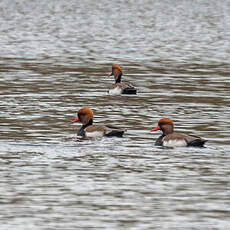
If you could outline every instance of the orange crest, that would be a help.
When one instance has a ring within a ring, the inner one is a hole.
[[[172,124],[170,125],[174,126],[174,124],[173,120],[172,120],[168,118],[163,118],[158,121],[158,125],[161,126],[167,124]]]
[[[77,114],[78,112],[78,116],[83,115],[88,115],[90,119],[94,120],[93,119],[94,115],[92,110],[90,108],[86,107],[83,108],[80,108],[82,109],[78,110]]]
[[[116,64],[115,64],[113,65],[112,66],[112,72],[114,69],[118,69],[122,74],[122,67],[120,65]]]

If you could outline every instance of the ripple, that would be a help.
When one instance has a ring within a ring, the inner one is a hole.
[[[0,219],[1,229],[25,229],[25,227],[36,229],[84,229],[205,229],[209,228],[229,229],[229,193],[227,189],[229,182],[229,114],[230,91],[229,68],[229,1],[174,1],[173,5],[168,1],[107,1],[93,2],[89,0],[81,1],[15,1],[10,4],[4,0],[0,4],[1,31],[0,82],[0,115],[1,129],[0,136],[1,194],[5,195],[0,197],[1,208]],[[198,135],[208,140],[206,149],[190,148],[166,149],[152,145],[160,133],[149,133],[150,128],[155,126],[161,117],[169,117],[174,120],[176,129],[185,133]],[[89,106],[94,110],[96,123],[109,124],[127,129],[124,138],[103,138],[98,140],[78,141],[76,135],[79,125],[70,125],[70,121],[76,116],[76,111],[83,106]],[[109,96],[108,91],[114,80],[107,77],[113,63],[120,63],[123,67],[125,80],[133,83],[138,89],[138,96]]]

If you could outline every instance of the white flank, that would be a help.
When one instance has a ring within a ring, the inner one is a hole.
[[[122,89],[121,88],[117,86],[118,87],[113,88],[115,89],[110,89],[109,92],[110,95],[120,95],[122,93]]]
[[[94,131],[92,132],[87,132],[85,133],[86,137],[92,138],[103,137],[103,135],[104,135],[102,131]]]
[[[166,147],[186,147],[187,145],[186,141],[184,140],[171,140],[167,141],[163,141],[163,146]]]

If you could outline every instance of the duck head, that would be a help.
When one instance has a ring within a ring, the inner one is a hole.
[[[122,67],[120,65],[116,64],[115,64],[113,65],[112,66],[112,72],[107,76],[114,76],[115,81],[116,83],[120,83],[121,81],[122,71]]]
[[[93,116],[94,118],[93,112],[90,108],[86,107],[83,108],[82,107],[79,111],[78,109],[77,116],[72,122],[73,123],[77,122],[81,122],[84,125],[89,125],[93,124]]]
[[[164,135],[169,135],[167,134],[173,133],[174,127],[174,123],[171,119],[167,118],[163,118],[158,121],[158,126],[154,128],[151,131],[150,129],[151,133],[153,131],[162,130],[162,131]]]

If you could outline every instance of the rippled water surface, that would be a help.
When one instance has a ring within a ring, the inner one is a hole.
[[[230,47],[230,2],[209,0],[141,1],[91,1],[34,0],[14,1],[2,0],[0,4],[0,121],[1,125],[0,140],[0,230],[17,229],[177,229],[230,229],[230,192],[229,188],[230,174],[229,146],[230,142]],[[89,106],[94,110],[96,123],[110,124],[127,129],[124,138],[104,138],[97,140],[77,141],[76,134],[79,125],[70,125],[70,121],[76,116],[76,111],[84,106]],[[165,149],[154,146],[154,140],[161,134],[148,132],[163,117],[173,118],[177,131],[199,135],[207,139],[206,148],[187,148]],[[138,90],[137,96],[109,96],[107,92],[114,81],[106,76],[114,63],[122,64],[124,72],[124,79],[134,84]]]

